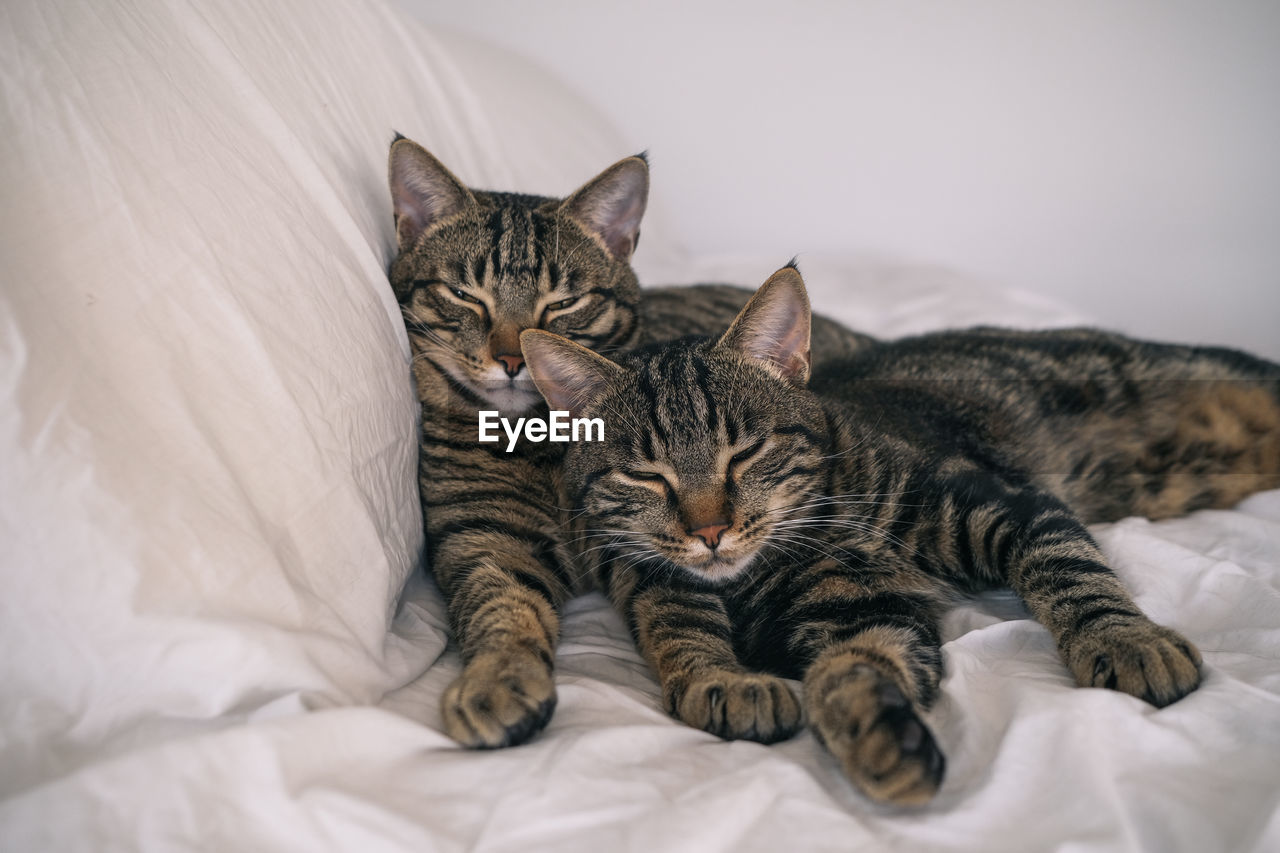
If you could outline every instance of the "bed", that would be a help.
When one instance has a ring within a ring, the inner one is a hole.
[[[1205,654],[1204,687],[1163,711],[1123,695],[1073,687],[1047,635],[1010,595],[987,595],[947,618],[943,697],[929,718],[948,757],[948,779],[932,806],[907,812],[873,806],[856,794],[808,733],[774,746],[722,742],[665,716],[656,685],[606,601],[594,594],[569,604],[557,658],[559,707],[548,729],[526,746],[487,753],[461,750],[442,733],[437,699],[459,669],[439,595],[420,564],[422,535],[414,476],[416,405],[408,378],[408,343],[385,277],[394,242],[385,178],[385,153],[395,130],[421,141],[471,185],[562,194],[627,152],[603,119],[535,67],[482,43],[426,28],[381,2],[216,2],[17,0],[0,9],[0,90],[3,97],[0,337],[0,848],[7,850],[828,850],[1280,850],[1280,491],[1255,495],[1235,508],[1156,523],[1130,518],[1093,531],[1146,612],[1190,637]],[[816,307],[882,337],[978,321],[1039,327],[1087,321],[1067,308],[951,272],[896,261],[800,256]],[[713,257],[666,232],[660,167],[637,266],[647,284],[719,280],[755,285],[787,258]]]

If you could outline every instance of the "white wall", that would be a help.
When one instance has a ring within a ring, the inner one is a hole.
[[[948,265],[964,272],[1059,297],[1114,327],[1145,336],[1235,345],[1280,358],[1280,3],[1275,0],[1181,0],[1046,2],[1019,0],[838,2],[829,0],[608,3],[577,0],[446,2],[399,0],[427,21],[473,32],[538,60],[614,118],[633,148],[651,151],[655,198],[690,246],[701,252],[765,252],[782,260],[799,252],[852,251]]]

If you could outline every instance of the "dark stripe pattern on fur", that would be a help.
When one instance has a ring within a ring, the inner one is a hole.
[[[682,720],[725,737],[773,740],[797,728],[799,704],[778,675],[804,679],[804,716],[858,787],[873,799],[907,805],[928,801],[943,779],[946,761],[921,716],[937,696],[941,675],[939,616],[958,596],[995,586],[1012,587],[1051,634],[1077,684],[1120,690],[1162,707],[1198,686],[1200,655],[1188,639],[1147,619],[1117,579],[1084,524],[1130,514],[1171,515],[1206,506],[1229,506],[1250,492],[1280,486],[1280,367],[1233,351],[1145,343],[1090,329],[1028,333],[989,329],[929,335],[877,346],[819,369],[807,389],[807,304],[798,274],[784,268],[762,288],[720,341],[689,339],[640,351],[611,373],[599,370],[595,357],[533,332],[524,337],[534,378],[575,363],[595,402],[585,410],[608,419],[608,442],[571,447],[565,462],[566,484],[592,565],[659,677],[669,711]]]

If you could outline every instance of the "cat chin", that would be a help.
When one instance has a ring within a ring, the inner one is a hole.
[[[528,392],[518,387],[497,390],[489,389],[476,389],[478,394],[483,397],[487,404],[499,412],[501,417],[519,417],[529,414],[543,399],[540,394]]]
[[[707,562],[697,567],[690,566],[686,564],[680,564],[681,568],[698,578],[713,584],[721,584],[729,581],[744,573],[752,564],[759,552],[753,552],[736,560],[726,560],[715,556]]]
[[[518,417],[526,415],[544,400],[532,381],[522,378],[516,382],[506,379],[492,381],[484,380],[477,381],[449,364],[447,369],[454,379],[484,401],[482,408],[496,410],[504,417]]]

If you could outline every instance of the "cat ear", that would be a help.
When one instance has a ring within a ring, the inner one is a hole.
[[[624,368],[588,349],[553,333],[540,330],[525,330],[520,336],[522,352],[531,377],[552,410],[568,411],[576,417],[588,403],[600,395],[609,381],[621,375]]]
[[[601,240],[616,259],[623,261],[628,260],[638,244],[640,222],[646,209],[649,180],[649,174],[645,154],[627,158],[613,165],[574,193],[561,204],[560,212],[573,218]]]
[[[772,372],[797,385],[806,384],[810,373],[810,342],[811,312],[803,280],[794,264],[789,264],[772,275],[751,298],[716,345],[720,348],[729,348],[751,359],[761,362]]]
[[[475,202],[469,190],[432,155],[418,144],[398,135],[390,147],[388,170],[399,249],[403,250],[412,245],[420,235],[437,222],[459,212]]]

